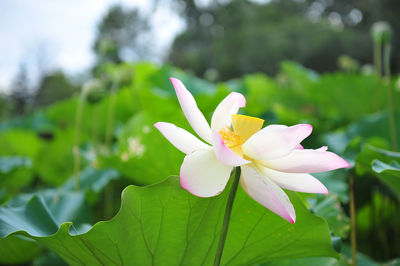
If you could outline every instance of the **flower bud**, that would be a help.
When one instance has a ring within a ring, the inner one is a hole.
[[[400,92],[400,77],[398,77],[395,83],[395,88],[397,92]]]
[[[83,88],[83,92],[87,101],[92,104],[94,104],[98,102],[104,97],[105,93],[105,89],[103,84],[100,80],[96,79],[91,79],[84,84]]]
[[[115,54],[117,50],[117,46],[114,40],[113,40],[109,38],[105,38],[101,39],[98,45],[97,49],[99,53],[102,57],[106,57],[112,54]]]
[[[115,77],[118,83],[119,84],[123,85],[131,83],[133,75],[133,70],[129,66],[125,66],[123,65],[119,67],[118,68],[115,74]]]
[[[372,26],[371,30],[371,34],[373,39],[376,44],[386,44],[390,42],[392,37],[392,29],[389,23],[384,21],[379,21],[381,22],[375,22]]]
[[[341,55],[338,59],[338,65],[341,70],[348,72],[354,72],[358,71],[359,67],[359,63],[354,59],[351,57],[347,55]]]

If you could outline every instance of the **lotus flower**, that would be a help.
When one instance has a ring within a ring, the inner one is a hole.
[[[211,197],[220,194],[224,189],[230,177],[233,167],[241,166],[240,184],[251,198],[293,224],[296,219],[295,211],[288,197],[282,188],[299,192],[316,193],[328,193],[326,187],[309,173],[322,172],[350,166],[347,162],[334,153],[327,151],[327,147],[316,149],[304,149],[300,143],[312,133],[312,126],[307,124],[300,124],[288,127],[283,125],[272,125],[262,128],[264,120],[257,118],[236,114],[240,108],[245,106],[246,100],[242,94],[232,91],[217,107],[211,119],[211,128],[199,109],[193,97],[180,80],[171,78],[178,100],[187,119],[192,128],[203,141],[185,130],[170,123],[159,122],[154,125],[175,147],[186,154],[180,169],[180,183],[182,187],[198,197]]]

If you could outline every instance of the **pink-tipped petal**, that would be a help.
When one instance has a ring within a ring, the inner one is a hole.
[[[275,213],[290,222],[290,223],[294,223],[296,219],[296,216],[294,208],[285,192],[281,188],[268,178],[262,176],[262,174],[253,167],[249,166],[242,166],[241,168],[242,172],[241,177],[241,184],[243,188],[247,193],[251,197],[256,201],[262,205]]]
[[[182,109],[189,123],[195,132],[206,142],[211,143],[211,130],[209,125],[207,121],[204,116],[198,108],[194,98],[190,92],[186,89],[183,83],[179,80],[175,78],[170,78],[171,81],[175,89],[176,94]]]
[[[212,142],[217,158],[223,163],[230,166],[240,166],[246,164],[251,162],[249,161],[244,159],[235,153],[230,149],[228,148],[224,142],[222,137],[221,136],[218,132],[213,130],[212,133]]]
[[[312,173],[323,172],[337,169],[350,167],[349,163],[334,153],[326,151],[325,152],[325,148],[316,150],[310,149],[298,150],[294,150],[288,155],[278,159],[261,161],[259,162],[268,167],[280,171],[284,172],[297,173]]]
[[[289,127],[282,125],[272,125],[268,126],[251,136],[242,146],[242,150],[245,155],[256,160],[268,160],[278,158],[289,154],[293,150],[297,148],[301,141],[310,135],[312,131],[312,126],[307,124],[299,124]]]
[[[296,149],[300,149],[301,150],[305,148],[300,144],[299,143],[296,147]]]
[[[225,187],[229,179],[232,168],[220,162],[217,158],[213,150],[198,150],[191,154],[186,156],[180,170],[180,182],[182,187],[198,197],[210,197],[215,196],[221,193]]]
[[[245,107],[246,103],[246,98],[241,94],[236,92],[232,92],[218,105],[212,117],[211,124],[211,129],[218,131],[228,126],[231,126],[232,119],[232,115],[237,113],[239,108]]]
[[[173,124],[164,122],[157,122],[154,126],[163,134],[166,139],[178,149],[184,153],[189,154],[197,150],[202,149],[211,149],[211,146],[204,143],[190,133],[183,129],[178,127]]]
[[[278,185],[286,189],[299,192],[312,193],[318,193],[327,194],[328,192],[327,188],[323,185],[320,181],[309,174],[305,173],[287,173],[278,171],[264,167],[258,166],[262,174],[269,178],[273,181]]]

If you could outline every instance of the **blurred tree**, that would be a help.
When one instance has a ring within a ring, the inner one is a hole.
[[[44,106],[48,105],[57,101],[67,98],[71,96],[76,92],[77,92],[79,88],[71,83],[69,79],[60,71],[57,71],[52,73],[44,75],[39,85],[34,98],[34,103],[35,107]]]
[[[362,1],[354,0],[337,0],[333,1],[319,0],[308,0],[309,10],[311,12],[317,13],[319,17],[330,19],[337,18],[347,27],[353,27],[354,30],[364,35],[369,35],[372,24],[378,21],[387,21],[393,29],[394,33],[392,45],[397,48],[400,44],[400,25],[398,17],[400,13],[400,1],[396,0],[387,0],[383,1],[375,0],[366,0]],[[399,72],[400,70],[400,51],[393,51],[392,55],[392,59],[394,71]],[[373,54],[371,50],[369,54]]]
[[[146,38],[142,38],[149,29],[148,21],[140,15],[138,9],[128,9],[118,4],[113,6],[112,6],[104,16],[98,26],[98,31],[94,45],[94,49],[97,55],[99,65],[101,63],[110,62],[119,63],[125,60],[137,60],[146,59],[150,52],[149,45],[146,41]]]
[[[336,69],[338,57],[343,54],[349,54],[362,64],[372,62],[372,43],[368,29],[359,26],[363,18],[363,12],[353,7],[345,11],[346,16],[342,16],[340,12],[332,11],[328,12],[326,6],[337,1],[282,1],[275,0],[263,2],[246,0],[212,1],[207,5],[203,6],[195,5],[199,1],[189,0],[175,0],[175,2],[182,3],[185,7],[182,13],[187,25],[186,30],[176,38],[170,51],[169,58],[172,63],[183,68],[192,70],[198,75],[203,76],[209,68],[218,70],[220,80],[224,80],[259,70],[273,75],[277,70],[279,62],[283,60],[295,60],[306,66],[319,71],[331,71]],[[343,6],[347,6],[346,1],[341,1]]]
[[[10,104],[5,95],[0,94],[0,121],[8,117],[9,114],[11,110],[11,108]]]
[[[13,114],[19,115],[23,115],[26,111],[27,105],[31,97],[29,90],[28,76],[25,64],[21,63],[19,67],[17,74],[11,87],[11,91],[9,97],[11,103],[12,109]]]

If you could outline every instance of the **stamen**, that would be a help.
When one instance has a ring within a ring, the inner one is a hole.
[[[239,134],[238,134],[234,132],[227,126],[227,127],[220,130],[219,133],[222,137],[225,144],[230,148],[243,144]]]

